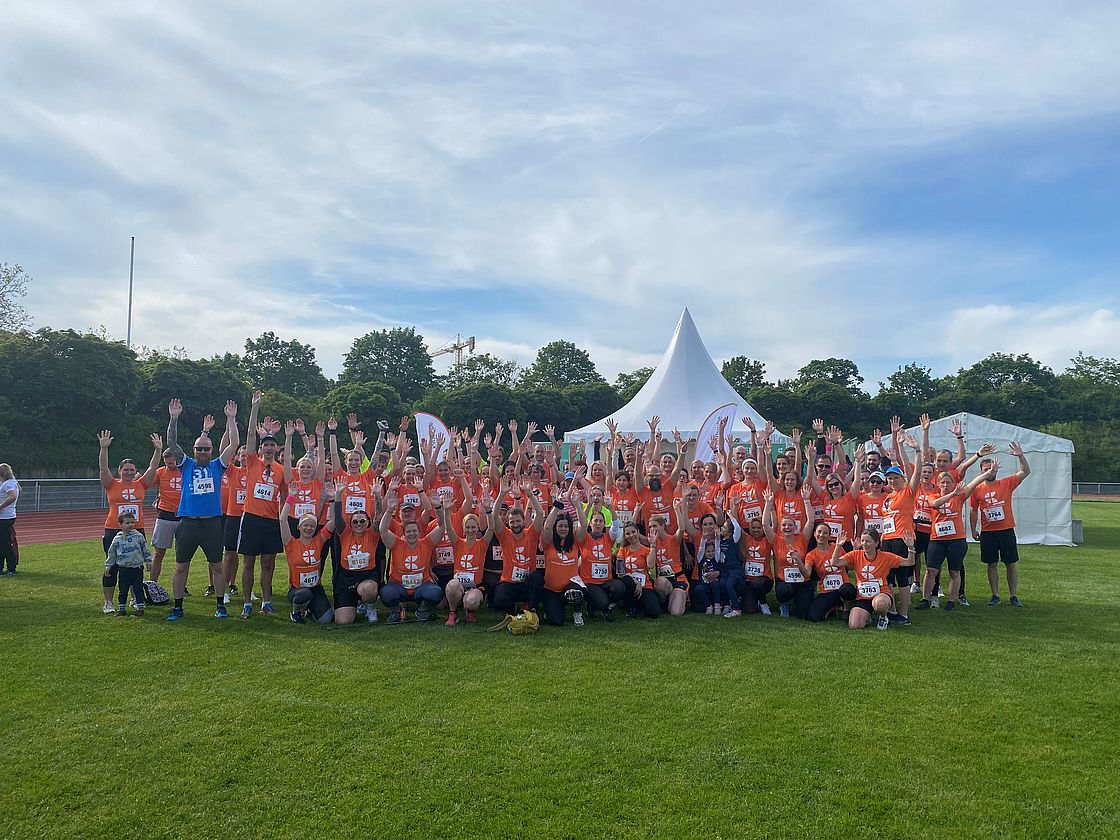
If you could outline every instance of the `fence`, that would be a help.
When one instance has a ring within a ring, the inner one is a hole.
[[[1114,482],[1095,483],[1087,482],[1074,482],[1072,491],[1074,495],[1094,495],[1107,496],[1120,495],[1120,483]]]
[[[109,506],[99,478],[84,479],[20,478],[21,493],[17,504],[19,513],[105,509]],[[146,492],[145,503],[150,506],[156,498],[158,488],[152,487]]]

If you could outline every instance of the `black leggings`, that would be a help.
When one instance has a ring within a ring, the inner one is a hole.
[[[660,600],[654,589],[641,587],[631,576],[626,576],[622,580],[625,591],[624,603],[628,610],[636,610],[640,609],[643,615],[648,618],[658,618],[661,614]]]
[[[566,621],[568,603],[575,610],[580,610],[584,607],[585,595],[585,590],[575,584],[569,584],[562,593],[544,589],[541,594],[546,623],[555,626],[562,626]]]
[[[585,596],[587,607],[590,611],[606,612],[612,603],[621,603],[625,598],[625,586],[620,580],[612,579],[599,584],[592,583],[587,585]]]
[[[544,581],[544,571],[537,570],[529,574],[527,580],[515,583],[509,582],[499,583],[494,594],[494,608],[503,613],[513,614],[515,610],[515,604],[520,601],[527,601],[529,610],[535,610],[540,606]]]
[[[772,579],[765,577],[748,579],[743,583],[743,601],[742,612],[746,614],[753,614],[759,612],[760,605],[766,603],[766,595],[773,589],[774,583]]]
[[[810,605],[807,618],[811,622],[819,622],[824,620],[832,610],[840,606],[843,601],[854,601],[857,597],[857,589],[850,583],[844,583],[839,589],[817,594],[813,599]]]
[[[799,583],[789,583],[780,580],[776,585],[776,596],[779,603],[783,605],[792,602],[792,614],[799,619],[806,619],[813,599],[813,585],[811,581],[806,581]]]
[[[139,567],[131,567],[113,566],[117,571],[117,578],[119,586],[118,597],[118,609],[123,610],[126,604],[129,590],[131,590],[138,609],[143,609],[145,603],[143,585],[143,570]]]

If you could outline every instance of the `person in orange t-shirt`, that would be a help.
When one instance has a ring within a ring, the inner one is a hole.
[[[463,536],[455,540],[453,545],[454,561],[451,580],[446,584],[445,593],[449,608],[449,616],[446,622],[447,626],[455,626],[459,622],[458,613],[460,605],[466,610],[466,622],[472,623],[476,620],[475,611],[481,607],[484,597],[483,576],[488,547],[493,536],[493,530],[489,523],[492,510],[488,502],[483,501],[483,513],[487,527],[486,531],[480,534],[480,518],[472,512],[463,516],[461,525]]]
[[[628,522],[623,529],[623,538],[617,553],[617,568],[621,581],[625,587],[625,603],[628,617],[636,617],[639,606],[646,618],[658,618],[661,613],[660,601],[653,587],[653,581],[656,576],[656,569],[652,563],[648,546],[643,544],[641,535],[635,522]]]
[[[536,526],[526,523],[526,512],[520,505],[527,502],[533,512],[536,523],[543,524],[545,518],[543,510],[528,480],[523,487],[510,487],[503,477],[494,509],[500,508],[508,495],[512,494],[513,504],[508,511],[505,522],[493,511],[491,515],[491,525],[502,550],[502,573],[494,595],[494,608],[501,613],[513,615],[517,602],[526,601],[529,609],[535,611],[539,605],[544,584],[544,573],[536,568],[536,557],[540,542],[540,532]]]
[[[304,513],[298,520],[298,536],[293,535],[287,522],[297,500],[289,495],[278,515],[278,525],[289,569],[289,584],[288,599],[293,608],[289,618],[294,623],[305,623],[308,613],[318,624],[329,624],[333,619],[333,609],[322,584],[324,545],[334,532],[335,525],[333,504],[330,509],[326,523],[320,531],[317,516],[311,512]],[[333,500],[334,488],[329,488],[328,495]]]
[[[374,623],[378,620],[375,605],[378,596],[382,570],[380,560],[380,536],[369,513],[364,510],[357,510],[347,519],[342,512],[342,499],[348,479],[341,475],[334,483],[334,501],[332,505],[336,522],[342,525],[337,545],[337,564],[334,568],[333,584],[335,609],[334,622],[341,625],[351,624],[357,619],[359,604],[365,604],[367,622]]]
[[[648,540],[650,545],[649,556],[651,563],[657,571],[657,577],[653,585],[661,600],[667,604],[667,610],[671,616],[682,616],[685,611],[689,585],[681,562],[681,547],[682,531],[678,529],[670,531],[664,517],[656,515],[649,520],[648,531]],[[684,515],[680,499],[676,499],[673,504],[676,522],[683,522],[686,530],[691,529],[691,524]]]
[[[397,491],[402,485],[395,477],[391,482],[379,528],[382,541],[389,553],[387,580],[380,593],[381,601],[389,610],[387,625],[399,624],[403,619],[403,601],[413,600],[417,603],[416,620],[427,621],[434,617],[434,609],[443,599],[443,592],[433,578],[431,567],[435,547],[441,540],[445,530],[450,527],[448,511],[439,497],[432,503],[437,515],[437,525],[428,534],[421,536],[419,523],[413,521],[403,525],[403,535],[398,537],[391,528],[398,503]]]
[[[982,479],[983,473],[966,486],[956,483],[951,473],[944,471],[938,476],[937,483],[942,495],[930,501],[932,537],[927,552],[925,578],[923,582],[923,597],[917,609],[928,609],[932,590],[942,564],[947,562],[950,574],[950,587],[946,610],[954,610],[958,605],[961,575],[968,548],[963,521],[963,507],[968,497]]]
[[[587,588],[580,575],[579,548],[585,539],[586,531],[585,513],[582,504],[575,505],[579,521],[573,522],[569,514],[564,512],[564,502],[558,498],[553,502],[541,532],[541,539],[545,560],[544,587],[542,594],[542,602],[547,623],[553,626],[562,626],[566,623],[567,604],[571,604],[573,611],[573,624],[581,628],[585,623],[583,612]],[[585,468],[580,467],[576,473],[576,482]],[[569,490],[567,495],[570,499],[573,490]]]
[[[821,521],[814,530],[814,534],[816,547],[811,550],[806,559],[806,564],[814,570],[814,577],[817,581],[817,592],[810,606],[807,618],[811,622],[819,622],[825,620],[831,612],[839,607],[845,602],[854,602],[857,597],[856,588],[851,584],[845,567],[833,565],[834,543],[837,539],[832,536],[829,524]]]
[[[1000,464],[995,458],[986,458],[979,463],[984,479],[975,487],[970,497],[971,529],[980,546],[981,561],[985,564],[992,595],[987,605],[1000,604],[998,563],[1001,559],[1004,563],[1011,606],[1022,607],[1018,594],[1018,555],[1011,495],[1032,471],[1019,443],[1011,442],[1008,449],[1019,461],[1019,472],[1002,479],[996,479]]]
[[[857,597],[849,613],[849,627],[857,630],[866,627],[873,613],[877,616],[877,630],[886,630],[889,624],[888,614],[894,604],[888,577],[892,569],[914,563],[914,539],[911,531],[906,534],[907,557],[902,557],[880,549],[881,536],[876,529],[867,529],[860,538],[861,548],[841,555],[841,545],[846,534],[834,543],[831,565],[835,568],[850,568],[854,577]]]
[[[804,561],[808,553],[806,535],[798,532],[796,520],[788,514],[777,517],[774,508],[774,494],[768,487],[764,492],[763,526],[768,540],[773,547],[774,558],[775,591],[782,618],[790,618],[791,612],[796,618],[805,619],[813,599],[812,570]],[[811,505],[806,505],[807,528],[812,530],[814,513]],[[811,490],[810,484],[804,484],[803,489],[806,496]],[[772,525],[776,521],[778,525],[777,529]]]

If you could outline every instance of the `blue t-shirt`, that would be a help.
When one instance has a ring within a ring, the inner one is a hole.
[[[212,459],[205,467],[199,467],[192,457],[185,457],[178,465],[182,475],[182,490],[178,513],[179,517],[216,517],[222,515],[221,502],[221,480],[226,468],[219,458]]]

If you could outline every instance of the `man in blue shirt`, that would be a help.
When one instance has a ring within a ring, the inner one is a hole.
[[[182,411],[180,399],[171,399],[168,408],[170,417],[167,432],[167,445],[174,456],[182,477],[182,491],[178,512],[180,519],[176,541],[176,564],[172,582],[173,586],[174,607],[167,617],[168,622],[183,618],[183,602],[190,563],[198,549],[202,549],[211,568],[217,602],[215,618],[228,618],[224,602],[226,580],[222,567],[224,534],[221,518],[221,481],[223,473],[235,457],[239,444],[237,421],[237,404],[231,400],[225,404],[227,445],[218,458],[212,460],[213,444],[207,432],[213,425],[213,418],[209,416],[203,420],[203,432],[193,444],[193,457],[187,457],[177,442],[177,420]]]

